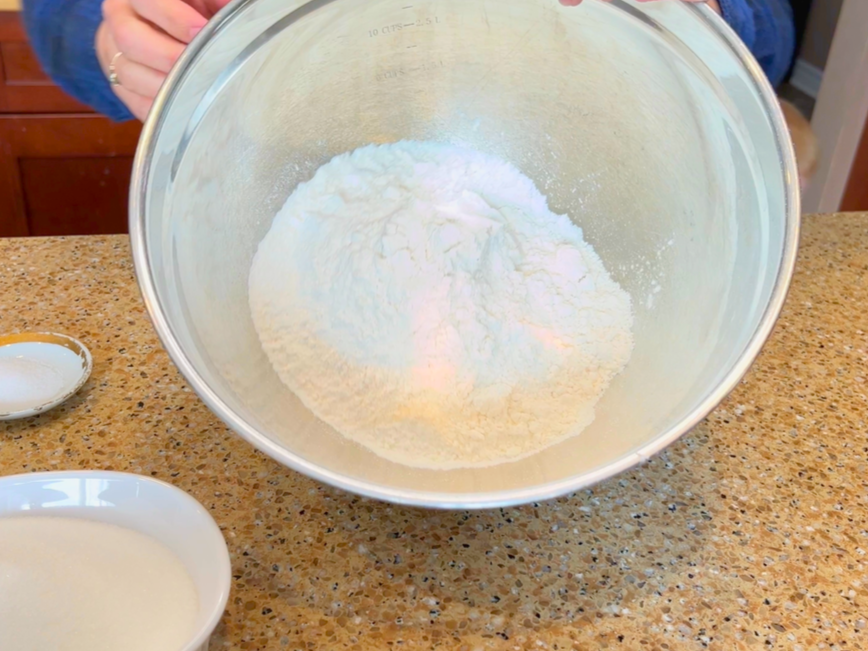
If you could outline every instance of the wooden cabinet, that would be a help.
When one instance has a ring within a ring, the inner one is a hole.
[[[122,233],[127,231],[127,199],[132,161],[141,126],[134,122],[119,124],[98,115],[67,95],[46,77],[28,44],[17,12],[0,12],[0,236],[59,235]]]
[[[841,207],[841,211],[868,211],[868,120],[866,120],[859,146],[851,170]]]
[[[46,114],[0,116],[0,222],[0,236],[44,235],[71,235],[127,232],[127,197],[133,155],[139,134],[139,125],[134,123],[116,124],[92,114]]]

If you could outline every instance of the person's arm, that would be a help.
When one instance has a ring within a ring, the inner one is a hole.
[[[24,21],[32,45],[45,71],[58,85],[75,98],[116,121],[128,120],[134,117],[112,90],[97,58],[94,45],[97,28],[102,21],[101,0],[25,0],[23,4]]]
[[[748,47],[762,67],[774,87],[783,81],[791,63],[795,47],[795,31],[793,15],[788,0],[718,0],[723,17]]]

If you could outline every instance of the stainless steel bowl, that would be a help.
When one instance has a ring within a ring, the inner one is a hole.
[[[796,167],[786,128],[774,95],[757,64],[731,30],[707,8],[679,3],[586,2],[577,8],[562,7],[554,0],[250,0],[229,5],[196,38],[170,75],[145,126],[136,159],[131,204],[132,245],[140,285],[155,326],[175,363],[211,409],[250,443],[290,468],[351,491],[395,502],[447,508],[486,507],[541,500],[589,485],[641,462],[692,428],[735,386],[759,352],[782,306],[796,255],[799,215]],[[250,261],[276,212],[296,185],[334,155],[368,143],[406,139],[461,142],[514,162],[538,183],[555,211],[570,214],[634,301],[636,346],[631,362],[600,400],[595,423],[581,435],[521,461],[484,469],[428,471],[395,465],[350,442],[314,416],[281,384],[262,351],[249,316],[247,284]]]

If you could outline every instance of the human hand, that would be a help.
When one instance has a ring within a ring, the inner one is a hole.
[[[712,9],[719,14],[721,14],[721,10],[717,0],[683,0],[689,2],[705,2]],[[568,6],[576,6],[581,4],[582,0],[560,0],[561,4]],[[656,0],[637,0],[643,2],[650,2]]]
[[[208,21],[229,0],[102,0],[103,20],[96,31],[95,46],[98,60],[107,78],[114,71],[117,81],[112,86],[113,91],[137,118],[142,120],[146,118],[155,97],[167,74],[186,46]]]

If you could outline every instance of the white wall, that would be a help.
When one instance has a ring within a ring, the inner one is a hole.
[[[799,54],[799,58],[821,70],[825,67],[844,0],[814,0],[809,15],[804,38]]]
[[[837,29],[832,43],[811,125],[820,140],[821,160],[818,172],[803,198],[803,212],[834,212],[839,209],[862,132],[868,118],[868,0],[844,0]],[[832,0],[817,0],[822,4]]]

